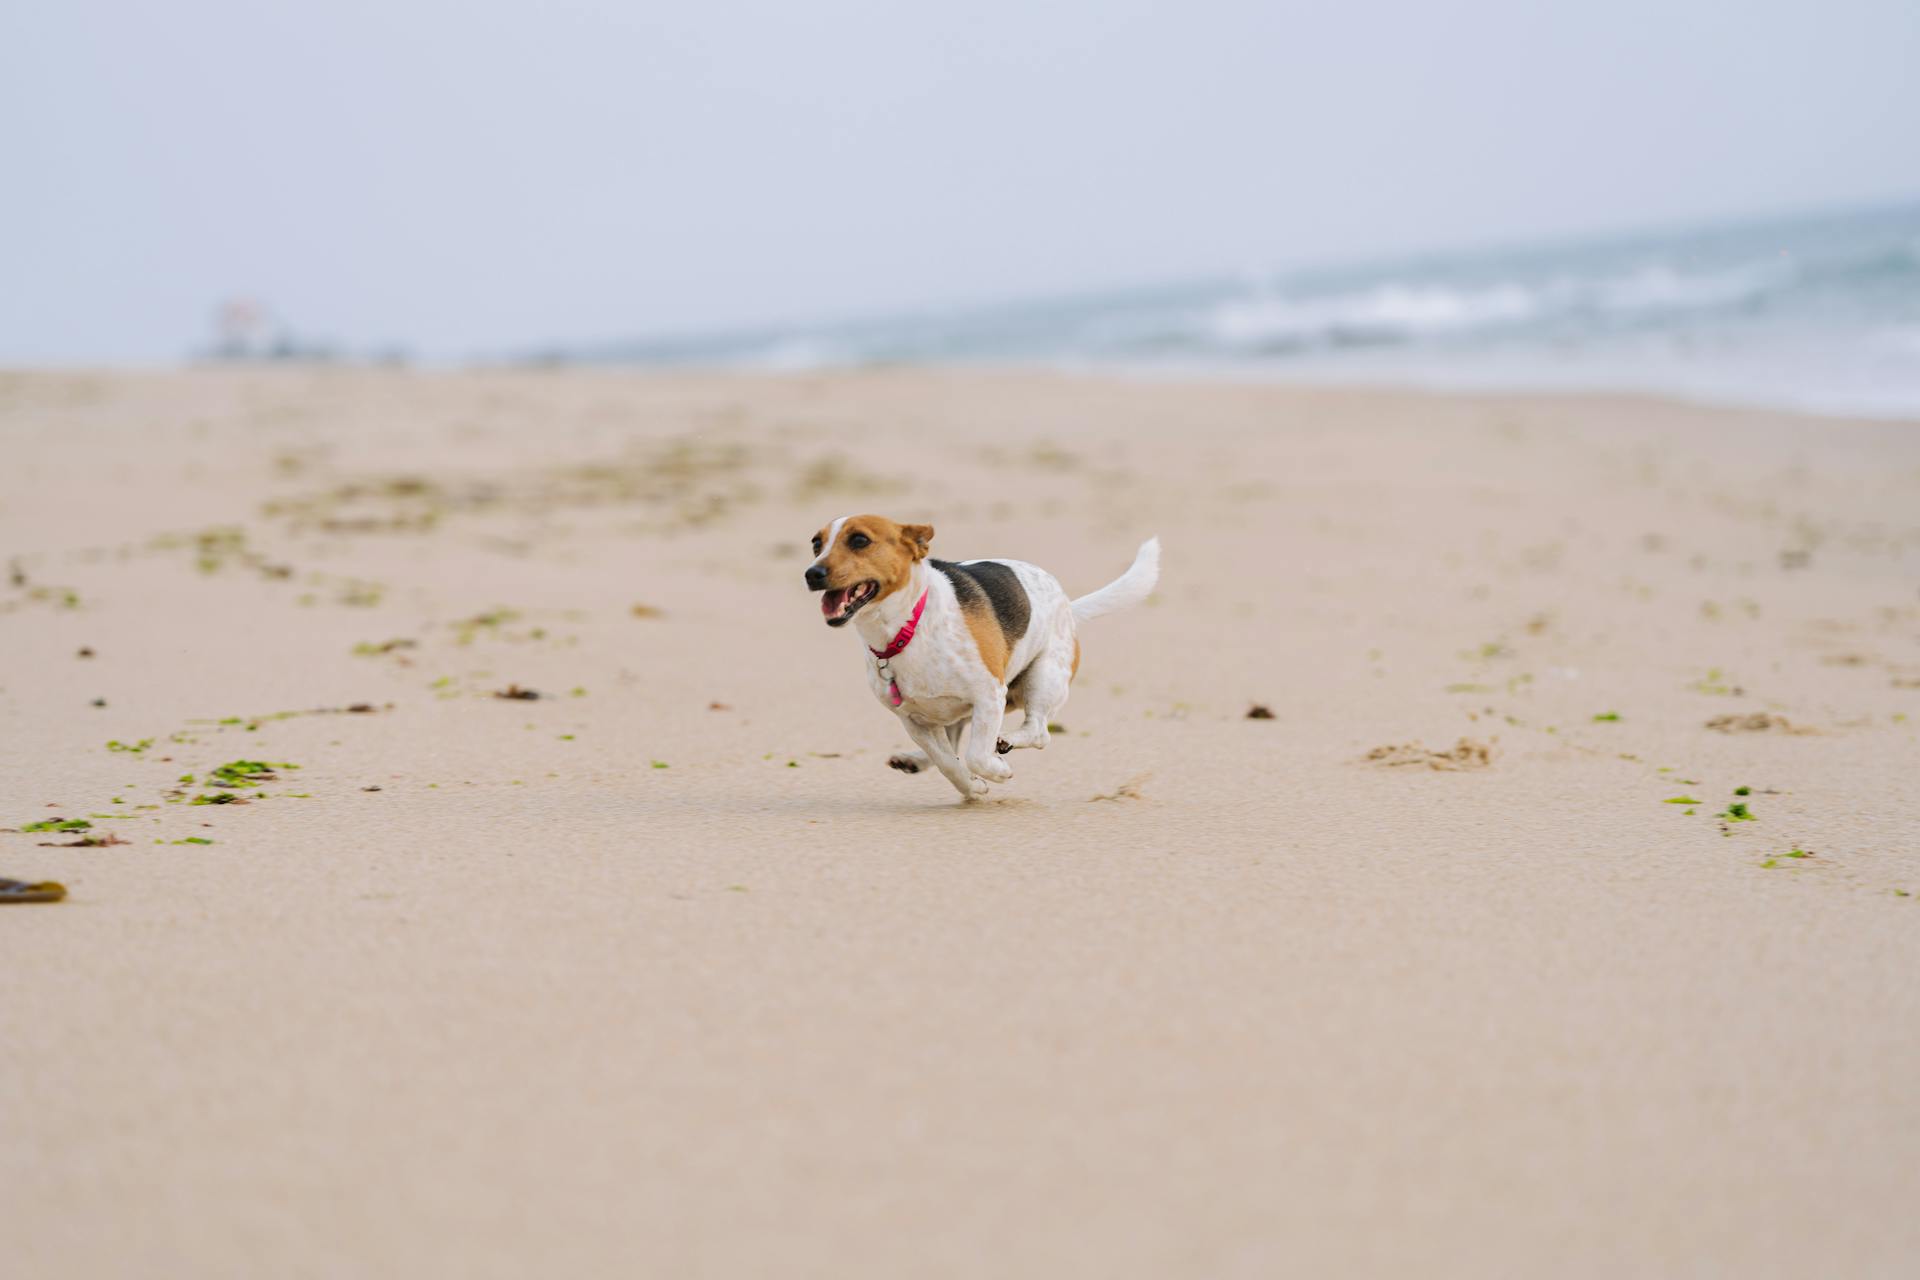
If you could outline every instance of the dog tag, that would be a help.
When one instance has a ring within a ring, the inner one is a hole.
[[[903,704],[903,698],[898,687],[896,680],[890,680],[889,685],[889,693],[891,705],[897,707]]]

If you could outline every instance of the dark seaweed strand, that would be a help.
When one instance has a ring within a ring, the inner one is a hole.
[[[1024,634],[1030,621],[1031,604],[1015,572],[1005,565],[989,561],[962,564],[933,560],[932,565],[947,576],[952,583],[958,600],[964,608],[973,599],[984,594],[1011,649]]]

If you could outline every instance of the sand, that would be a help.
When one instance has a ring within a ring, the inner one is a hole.
[[[205,370],[0,377],[0,663],[0,827],[65,816],[127,844],[46,848],[73,836],[0,832],[0,875],[66,883],[63,904],[0,907],[0,1195],[11,1275],[1279,1276],[1897,1275],[1920,1253],[1920,429],[1602,397],[1460,397],[982,372],[746,376]],[[856,639],[824,627],[801,581],[804,540],[828,517],[864,509],[935,524],[937,554],[1035,559],[1080,593],[1116,576],[1147,533],[1165,539],[1165,578],[1148,608],[1092,622],[1065,730],[980,805],[883,765],[902,735],[865,692]],[[239,759],[286,766],[227,806],[195,805],[213,768]]]

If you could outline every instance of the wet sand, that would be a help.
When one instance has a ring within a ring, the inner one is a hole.
[[[982,373],[881,372],[770,377],[280,370],[0,376],[0,828],[0,876],[65,883],[65,903],[0,908],[7,1013],[0,1041],[0,1192],[19,1275],[651,1274],[684,1276],[1889,1275],[1920,1251],[1920,425],[1842,422],[1615,397],[1458,397]],[[902,736],[867,693],[856,639],[824,627],[799,578],[812,530],[850,510],[933,523],[936,555],[1033,559],[1081,594],[1116,576],[1147,533],[1165,541],[1163,582],[1148,608],[1091,622],[1065,729],[980,805],[884,766]]]

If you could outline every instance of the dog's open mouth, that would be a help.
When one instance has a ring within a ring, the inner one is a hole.
[[[879,583],[868,579],[851,587],[830,589],[824,593],[821,604],[822,613],[829,627],[843,625],[877,595]]]

